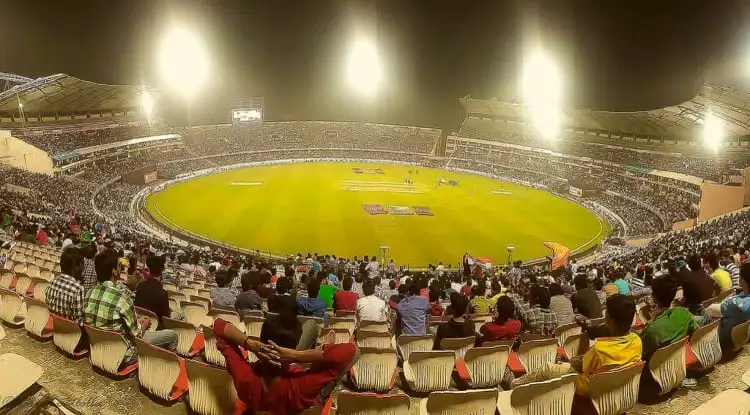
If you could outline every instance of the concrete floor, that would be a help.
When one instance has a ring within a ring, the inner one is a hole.
[[[51,341],[44,343],[28,336],[24,329],[14,329],[6,327],[7,337],[0,341],[0,353],[15,353],[27,358],[43,367],[45,371],[39,382],[41,389],[33,397],[27,398],[27,402],[46,392],[83,414],[100,414],[104,415],[127,414],[173,414],[180,415],[190,413],[184,400],[169,407],[154,401],[140,391],[136,377],[115,381],[93,371],[87,359],[75,361],[58,352]],[[712,372],[701,378],[697,387],[680,389],[663,402],[651,405],[639,405],[628,414],[641,415],[686,414],[717,393],[730,388],[736,388],[744,390],[748,387],[741,382],[741,375],[750,368],[750,346],[746,346],[744,351],[732,361],[718,365]],[[21,404],[13,408],[7,413],[14,414],[29,414],[28,405]],[[412,413],[417,414],[420,398],[412,398]],[[7,412],[5,408],[0,411],[0,415]],[[0,376],[13,376],[3,372]]]

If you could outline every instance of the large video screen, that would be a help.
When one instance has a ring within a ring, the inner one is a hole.
[[[252,108],[238,108],[236,109],[232,109],[232,118],[233,122],[247,122],[262,121],[263,118],[262,109],[258,108],[250,109]]]

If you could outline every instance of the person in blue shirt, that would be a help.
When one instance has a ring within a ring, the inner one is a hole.
[[[320,287],[320,282],[318,278],[310,278],[307,284],[307,290],[308,298],[297,298],[297,311],[298,315],[318,317],[323,319],[325,324],[327,325],[327,315],[326,313],[327,305],[322,299],[318,298]]]
[[[624,276],[622,272],[618,272],[614,275],[616,275],[616,279],[614,283],[617,287],[620,295],[630,295],[631,293],[630,287],[628,283],[624,280]]]
[[[722,317],[719,330],[720,341],[723,349],[733,349],[733,344],[731,336],[731,332],[734,327],[749,320],[750,320],[750,263],[743,263],[740,269],[740,285],[742,289],[742,293],[728,298],[721,303],[712,305],[706,310],[706,314],[711,316]]]

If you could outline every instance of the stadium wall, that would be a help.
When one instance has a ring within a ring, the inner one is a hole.
[[[743,174],[744,188],[744,205],[746,206],[750,205],[750,167],[748,167],[744,170]]]
[[[684,221],[678,222],[672,224],[672,230],[677,230],[688,229],[694,227],[696,224],[696,218],[692,218]]]
[[[29,171],[51,175],[54,171],[53,162],[50,156],[45,152],[11,135],[9,130],[0,130],[0,163],[6,164]]]
[[[740,186],[728,186],[712,183],[704,183],[701,187],[701,194],[699,214],[697,219],[699,223],[720,215],[725,214],[740,209],[744,206],[746,189]]]

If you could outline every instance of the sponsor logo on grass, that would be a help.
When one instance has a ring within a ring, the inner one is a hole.
[[[425,206],[412,206],[412,210],[418,215],[427,216],[434,216],[434,214],[429,207]]]
[[[382,169],[378,168],[373,169],[369,168],[361,169],[363,168],[352,168],[352,171],[356,174],[374,174],[383,175],[385,174]]]
[[[408,206],[389,205],[388,210],[391,214],[396,215],[412,215],[414,214]]]
[[[371,215],[375,215],[386,214],[389,212],[382,206],[378,204],[364,204],[362,206],[365,211]]]

